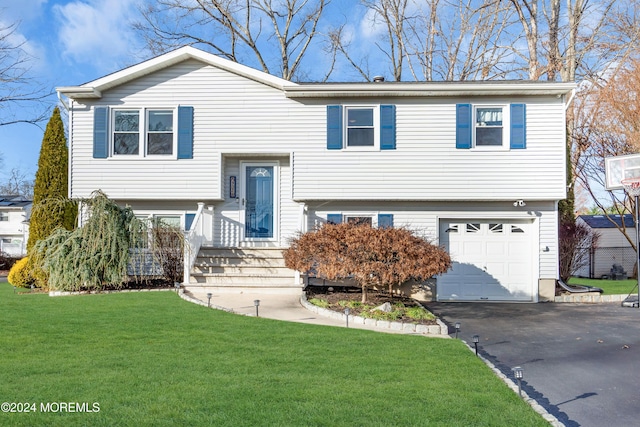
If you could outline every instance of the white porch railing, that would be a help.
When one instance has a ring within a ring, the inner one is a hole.
[[[213,245],[213,207],[209,207],[205,209],[204,203],[200,202],[193,221],[189,230],[185,232],[184,274],[183,284],[187,285],[190,281],[190,274],[202,245]]]

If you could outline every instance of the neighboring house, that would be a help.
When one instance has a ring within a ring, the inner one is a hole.
[[[553,297],[558,273],[557,202],[565,197],[565,109],[574,84],[522,81],[401,83],[393,82],[359,83],[295,84],[187,46],[83,85],[56,89],[69,108],[70,197],[83,199],[99,188],[118,203],[130,205],[138,215],[163,217],[190,229],[189,242],[194,251],[184,283],[216,291],[264,287],[271,291],[300,292],[299,276],[281,266],[281,250],[293,236],[327,221],[365,220],[373,225],[408,226],[448,248],[455,262],[452,271],[437,277],[436,298],[442,301],[536,301]]]
[[[610,275],[614,264],[621,265],[631,278],[633,272],[636,258],[636,252],[621,230],[623,227],[631,238],[635,240],[635,222],[631,214],[625,214],[622,218],[619,214],[608,217],[604,215],[582,215],[578,216],[577,222],[585,224],[599,235],[596,245],[591,248],[588,259],[584,261],[582,266],[576,274],[578,277],[599,278]]]
[[[32,205],[32,201],[28,200],[21,196],[11,195],[0,195],[0,251],[16,257],[22,256],[26,254],[26,245],[28,238],[28,222]]]

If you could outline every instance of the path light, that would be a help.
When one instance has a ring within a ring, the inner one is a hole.
[[[476,356],[478,355],[478,351],[479,335],[475,334],[477,335],[473,335],[472,339],[475,347],[475,352]]]
[[[255,300],[254,301],[254,305],[256,309],[256,317],[260,317],[257,315],[259,315],[259,311],[258,311],[259,309],[260,301],[261,300],[257,299]]]
[[[344,311],[344,312],[346,316],[346,326],[348,329],[349,325],[349,317],[350,309],[348,308],[347,307]]]
[[[208,303],[208,307],[211,307],[211,304],[210,304],[212,296],[212,293],[207,293]]]
[[[523,368],[519,366],[512,368],[512,370],[514,373],[514,375],[518,382],[518,390],[520,397],[522,397],[521,388],[521,381],[523,377]]]
[[[16,288],[17,290],[16,286],[13,286],[14,295],[16,292]]]
[[[179,293],[180,285],[180,283],[178,282],[174,282],[174,286],[176,290],[176,293]]]
[[[455,336],[456,340],[458,338],[458,334],[460,330],[461,326],[461,324],[460,322],[456,322],[455,325]]]

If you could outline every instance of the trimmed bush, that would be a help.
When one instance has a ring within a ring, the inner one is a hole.
[[[450,255],[442,248],[434,245],[405,228],[400,227],[374,228],[367,224],[354,224],[350,223],[332,224],[327,223],[315,230],[303,234],[292,240],[290,247],[283,253],[286,266],[294,270],[332,281],[354,278],[362,289],[362,303],[366,302],[367,290],[376,287],[388,287],[391,296],[394,286],[399,286],[410,280],[421,282],[435,275],[446,272],[451,266]]]
[[[15,263],[9,272],[8,277],[8,281],[14,286],[28,288],[34,281],[30,274],[29,257],[25,257]]]

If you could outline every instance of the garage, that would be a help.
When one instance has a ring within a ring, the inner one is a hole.
[[[534,240],[532,222],[524,220],[487,220],[466,219],[462,220],[440,220],[440,242],[452,257],[452,269],[437,278],[437,301],[534,301],[532,248]]]

